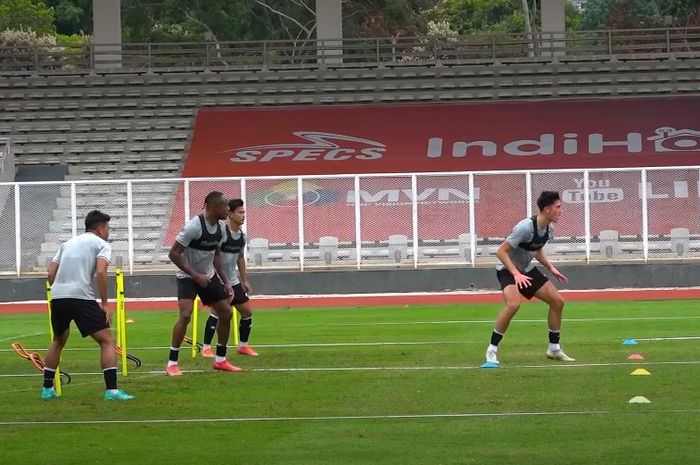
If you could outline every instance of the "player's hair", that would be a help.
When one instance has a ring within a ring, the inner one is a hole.
[[[237,211],[235,210],[244,206],[244,203],[242,199],[238,198],[233,198],[235,199],[230,199],[228,202],[229,210],[230,212],[234,212]]]
[[[220,202],[224,200],[224,195],[222,192],[216,191],[211,191],[205,198],[204,204],[205,208],[208,205]]]
[[[110,216],[98,210],[93,210],[88,213],[85,218],[85,228],[86,232],[92,231],[96,229],[99,225],[108,223],[111,219]]]
[[[547,207],[553,205],[555,202],[560,200],[560,194],[555,191],[543,191],[540,195],[537,201],[537,205],[540,211],[542,211]]]

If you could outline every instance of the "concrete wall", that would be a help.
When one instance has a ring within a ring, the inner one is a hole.
[[[392,292],[432,292],[456,290],[493,290],[499,287],[493,268],[452,268],[446,269],[393,270],[290,272],[264,272],[251,274],[251,282],[257,294],[271,295],[371,293]],[[563,289],[589,289],[700,286],[700,262],[683,262],[679,263],[651,264],[584,265],[560,266],[560,270],[569,277],[570,282],[564,285],[556,284]],[[177,294],[174,275],[139,275],[126,277],[126,294],[132,298],[159,297],[173,297]],[[0,279],[0,302],[40,300],[45,298],[43,278],[20,278],[16,279]],[[113,288],[110,295],[114,295]]]

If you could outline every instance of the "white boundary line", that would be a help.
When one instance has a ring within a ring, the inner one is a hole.
[[[664,341],[687,340],[700,340],[700,336],[683,336],[679,337],[665,337],[643,338],[635,338],[636,341],[647,341],[651,342],[658,341]]]
[[[251,368],[243,370],[248,372],[271,373],[296,372],[337,372],[400,371],[457,371],[484,370],[479,366],[467,365],[469,366],[393,366],[337,367],[299,367],[265,368]],[[692,360],[688,361],[631,362],[587,363],[574,363],[558,364],[554,362],[542,365],[505,365],[499,369],[504,370],[531,369],[552,369],[608,367],[670,365],[700,365],[700,360]],[[29,378],[43,376],[38,371],[30,374],[26,373],[16,374],[0,374],[0,378]],[[166,375],[164,370],[152,370],[147,372],[132,371],[129,375]],[[69,373],[73,376],[102,376],[103,372],[79,372],[77,373]],[[194,374],[209,373],[213,370],[181,370],[185,373]]]
[[[275,417],[206,418],[156,419],[124,420],[73,420],[51,421],[0,421],[0,426],[42,426],[136,424],[181,424],[204,423],[241,423],[264,422],[316,422],[339,421],[411,420],[444,419],[485,418],[493,417],[500,418],[551,416],[578,416],[634,414],[700,414],[700,409],[680,409],[678,410],[646,410],[633,412],[627,411],[599,410],[565,411],[515,412],[419,414],[323,416]]]
[[[380,297],[445,296],[467,296],[502,295],[501,291],[495,290],[477,290],[471,291],[459,290],[457,291],[425,292],[367,293],[331,294],[300,294],[278,295],[266,295],[262,294],[251,297],[255,298],[269,300],[329,298],[362,298],[366,297],[371,298]],[[632,291],[638,292],[651,291],[675,291],[700,290],[700,286],[692,286],[690,287],[627,288],[580,289],[562,289],[563,292],[580,294],[606,292],[620,293],[624,293]],[[126,302],[176,302],[176,297],[149,297],[147,298],[126,298]],[[46,300],[27,300],[29,301],[0,302],[0,307],[4,305],[31,304],[46,304]],[[493,268],[495,272],[495,265]]]

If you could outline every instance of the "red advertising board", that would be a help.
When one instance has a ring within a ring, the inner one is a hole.
[[[632,167],[637,166],[672,166],[700,164],[700,97],[678,98],[616,99],[577,101],[386,105],[374,106],[321,106],[245,109],[203,109],[198,112],[191,149],[184,171],[185,177],[339,174],[534,169]]]

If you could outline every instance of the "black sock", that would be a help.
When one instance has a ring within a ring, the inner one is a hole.
[[[491,337],[491,345],[498,346],[498,345],[501,341],[504,335],[499,333],[495,330],[493,330]]]
[[[250,317],[241,319],[239,325],[239,330],[240,342],[244,343],[248,343],[252,327],[252,316]]]
[[[45,367],[43,372],[44,374],[44,378],[43,387],[46,388],[50,388],[54,387],[54,380],[56,372],[56,370],[46,367]]]
[[[103,374],[106,387],[107,390],[117,390],[117,367],[113,367],[109,368],[103,370]]]
[[[210,314],[205,325],[203,344],[207,345],[211,345],[219,320],[218,318]]]
[[[179,357],[179,348],[177,348],[171,347],[170,350],[169,357],[169,361],[173,362],[177,362]]]
[[[560,332],[558,331],[554,331],[550,330],[549,333],[549,343],[554,344],[559,344],[560,340]]]
[[[216,349],[216,356],[221,357],[226,357],[227,351],[227,346],[223,344],[217,344]]]

